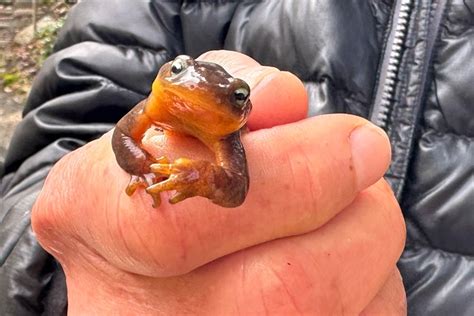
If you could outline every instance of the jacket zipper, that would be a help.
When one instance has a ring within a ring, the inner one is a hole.
[[[397,3],[392,20],[393,22],[391,29],[386,42],[385,54],[380,73],[379,82],[370,116],[369,117],[372,122],[385,129],[387,128],[395,92],[396,84],[396,80],[399,70],[403,52],[405,39],[408,31],[408,25],[410,20],[410,16],[412,12],[412,0],[402,0]]]
[[[369,117],[371,121],[387,131],[393,148],[392,157],[392,162],[386,174],[386,178],[391,185],[397,198],[401,199],[407,176],[410,160],[415,144],[415,136],[420,127],[418,123],[420,119],[424,102],[433,78],[430,71],[434,56],[434,49],[439,34],[448,0],[398,0],[394,8],[391,20],[391,25],[387,32],[384,53],[379,72],[374,99]],[[409,98],[402,94],[409,84],[411,93]],[[417,48],[406,51],[407,46]],[[418,13],[419,21],[415,20]],[[409,64],[411,59],[413,65]],[[402,71],[404,75],[402,80]]]

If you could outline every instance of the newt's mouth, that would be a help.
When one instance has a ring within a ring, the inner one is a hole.
[[[214,95],[211,91],[207,91],[204,89],[194,88],[192,89],[186,86],[170,84],[164,80],[162,83],[154,83],[153,92],[158,98],[162,98],[168,100],[170,106],[177,105],[192,109],[197,112],[220,113],[222,116],[235,117],[238,121],[242,115],[250,110],[245,108],[241,109],[234,108],[225,97],[226,96],[221,97]]]
[[[173,117],[173,121],[177,122],[183,129],[215,134],[215,136],[224,136],[232,133],[238,130],[246,123],[247,117],[247,113],[242,113],[242,111],[235,111],[230,104],[223,104],[208,94],[203,90],[190,90],[185,87],[170,85],[166,81],[159,83],[155,82],[152,93],[157,103],[156,106],[163,110]]]

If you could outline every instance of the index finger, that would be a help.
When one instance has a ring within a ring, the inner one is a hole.
[[[390,153],[387,138],[362,118],[344,115],[328,115],[250,133],[242,138],[246,149],[250,173],[250,189],[246,200],[242,206],[232,209],[224,209],[203,198],[193,198],[171,206],[165,201],[169,197],[167,192],[161,197],[164,202],[158,211],[149,210],[144,212],[133,210],[127,211],[132,219],[126,224],[139,227],[159,227],[152,232],[156,236],[151,246],[157,256],[153,259],[161,264],[159,269],[155,266],[157,276],[182,274],[224,255],[274,239],[306,233],[322,226],[349,204],[358,193],[382,177],[389,163]],[[174,150],[179,143],[163,148],[160,144],[162,140],[151,137],[145,141],[146,149],[155,155],[175,154],[180,150]],[[146,201],[145,209],[150,208],[148,198],[141,193],[128,199],[130,205]],[[355,149],[354,142],[359,142],[359,149]],[[189,143],[188,153],[193,145]]]
[[[302,83],[296,76],[289,72],[281,71],[274,67],[263,66],[249,56],[237,52],[221,50],[219,51],[211,51],[203,54],[197,59],[218,63],[228,71],[232,76],[237,77],[246,81],[252,89],[250,97],[254,105],[248,121],[248,126],[250,130],[254,130],[276,126],[298,121],[307,117],[308,109],[307,96],[306,91]]]

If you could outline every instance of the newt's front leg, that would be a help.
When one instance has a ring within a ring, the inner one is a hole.
[[[210,199],[216,204],[226,207],[236,207],[242,204],[248,191],[249,183],[248,171],[244,149],[240,141],[240,130],[230,135],[226,138],[215,143],[213,147],[216,154],[216,163],[200,160],[193,160],[185,158],[176,159],[173,163],[157,163],[151,165],[151,171],[158,174],[165,174],[169,176],[168,179],[150,186],[146,189],[149,194],[158,194],[163,191],[176,190],[176,194],[169,199],[170,203],[177,203],[187,198],[195,196],[202,196]]]
[[[133,194],[137,188],[141,187],[145,188],[156,183],[159,179],[157,174],[153,173],[150,169],[151,164],[159,162],[167,162],[167,160],[161,159],[155,159],[141,147],[141,140],[143,135],[152,124],[151,120],[144,112],[144,108],[147,100],[143,100],[133,109],[118,122],[113,133],[112,142],[112,147],[118,163],[121,168],[131,175],[130,182],[126,188],[126,192],[129,196]],[[150,193],[154,202],[154,206],[159,206],[160,202],[160,194]]]

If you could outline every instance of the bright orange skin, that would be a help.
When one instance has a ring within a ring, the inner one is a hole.
[[[160,70],[153,84],[150,96],[141,102],[119,121],[114,132],[112,144],[119,165],[133,177],[126,191],[130,195],[140,186],[146,187],[149,194],[153,196],[155,207],[160,203],[159,192],[176,189],[176,194],[170,199],[170,203],[176,203],[190,197],[199,195],[211,199],[214,203],[228,207],[234,207],[243,203],[248,189],[248,173],[245,152],[240,141],[240,131],[246,123],[251,107],[247,94],[246,100],[236,100],[236,91],[249,91],[248,85],[244,81],[232,77],[220,66],[213,63],[196,61],[187,56],[178,56],[175,61],[165,64]],[[170,163],[166,158],[154,159],[141,147],[141,140],[145,132],[154,125],[164,130],[197,138],[216,154],[216,164],[205,161],[198,161],[182,158]],[[176,63],[184,69],[178,73],[173,73],[172,68]]]

